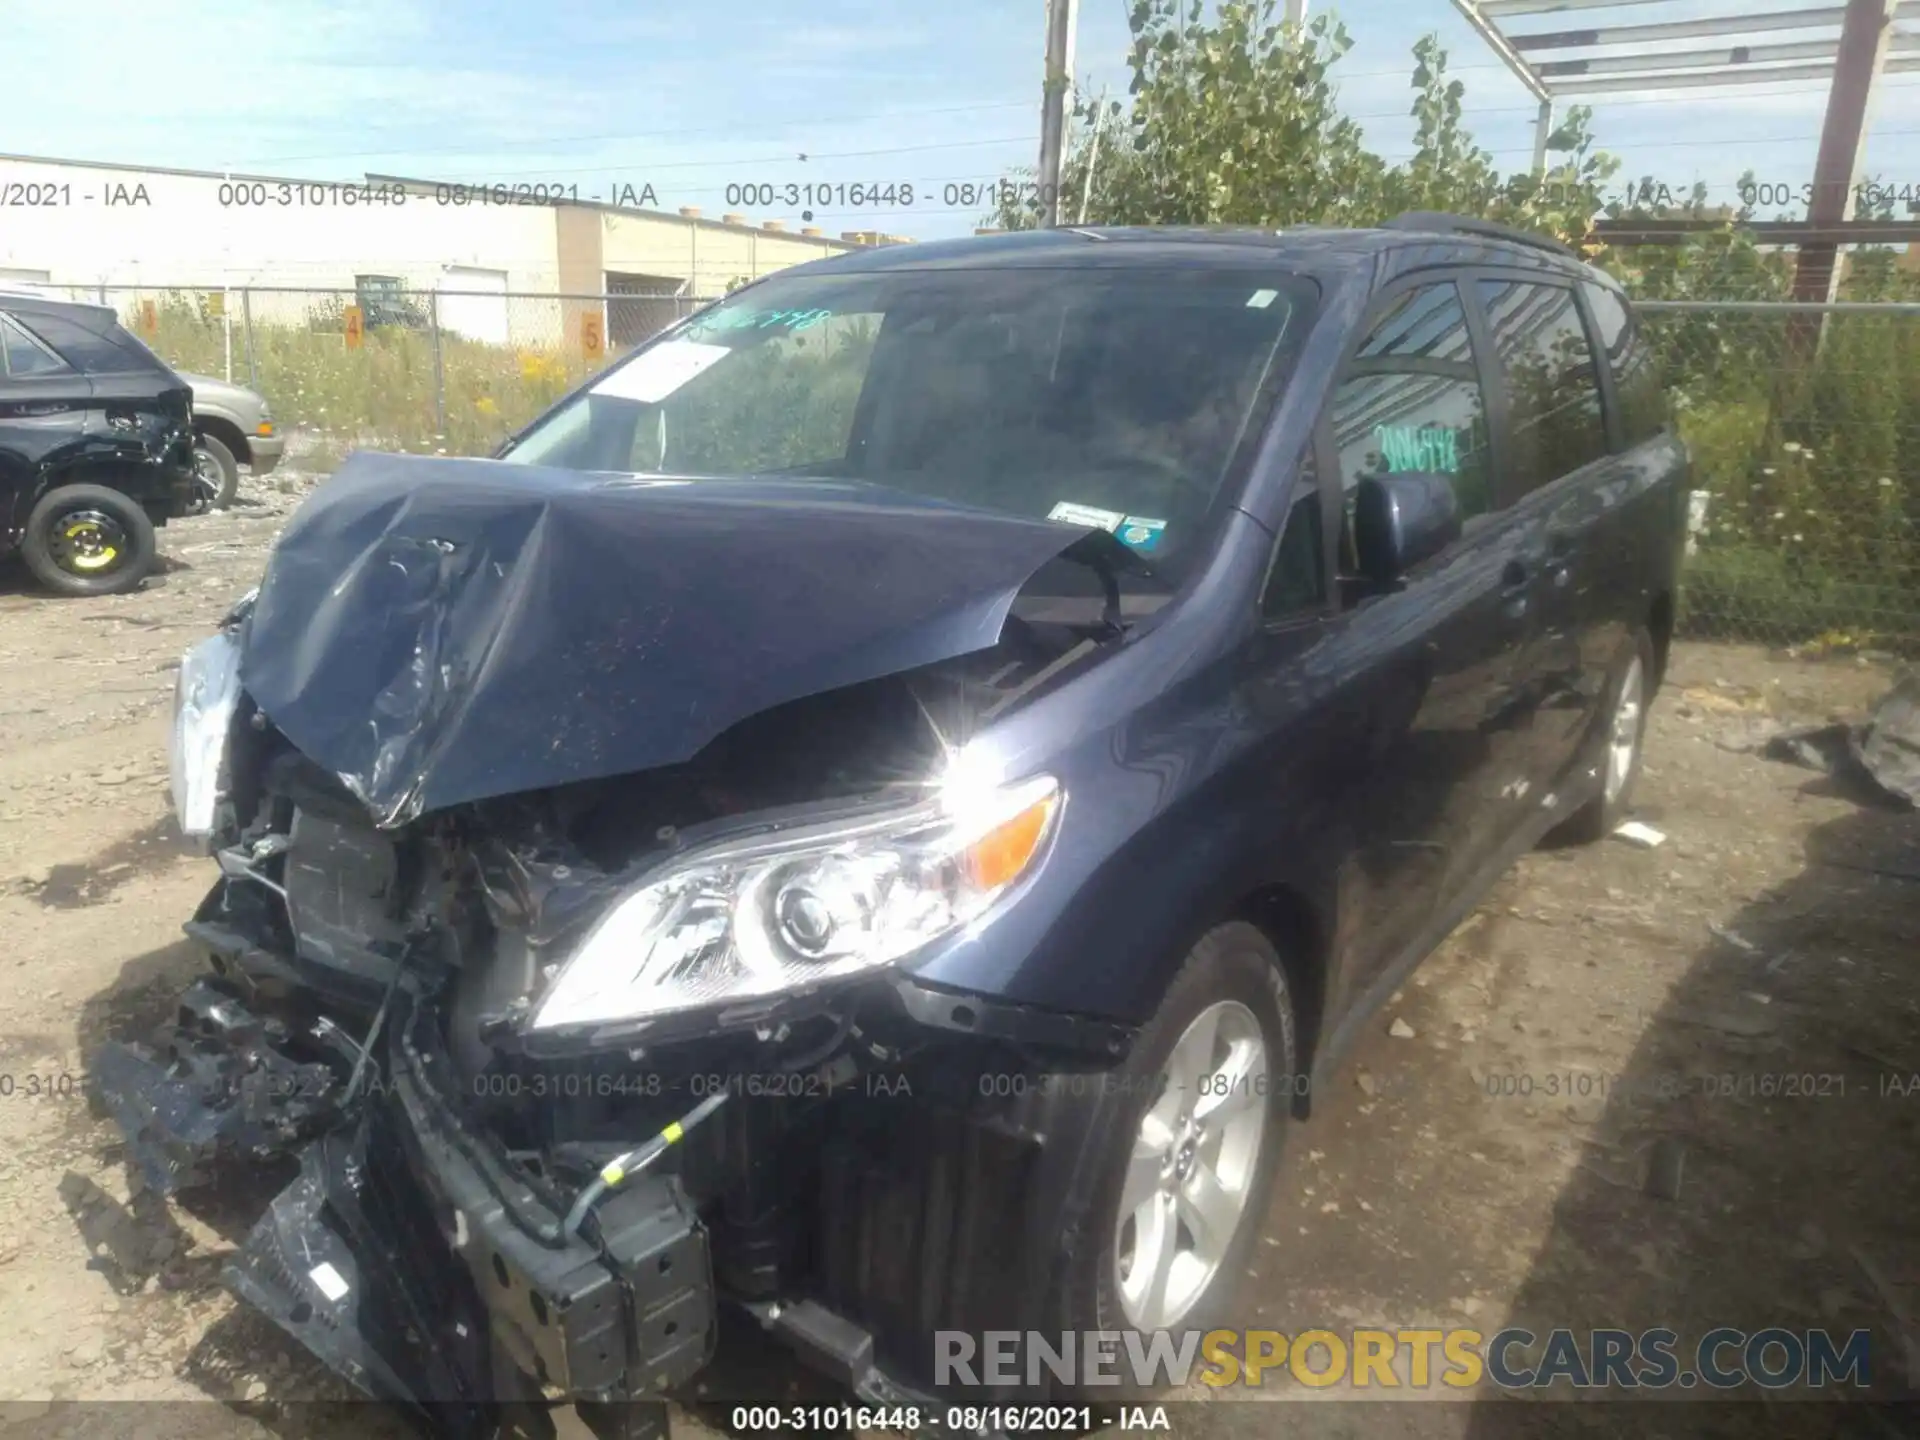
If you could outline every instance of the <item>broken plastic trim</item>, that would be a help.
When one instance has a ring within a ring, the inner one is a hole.
[[[354,1062],[359,1049],[337,1027],[316,1025],[305,1037],[296,1037],[282,1023],[253,1014],[234,993],[212,980],[200,980],[183,993],[175,1018],[147,1045],[106,1044],[95,1053],[91,1066],[94,1087],[122,1130],[130,1153],[154,1191],[166,1195],[205,1181],[223,1153],[259,1160],[285,1154],[343,1118],[342,1076]]]

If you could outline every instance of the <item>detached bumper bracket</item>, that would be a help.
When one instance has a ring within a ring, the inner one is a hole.
[[[408,1406],[431,1432],[451,1437],[481,1437],[490,1433],[492,1400],[489,1340],[484,1314],[440,1246],[408,1223],[419,1217],[387,1212],[385,1189],[391,1182],[378,1154],[368,1156],[370,1124],[364,1120],[352,1129],[323,1135],[301,1154],[301,1176],[279,1194],[223,1273],[227,1286],[371,1398]]]
[[[175,1020],[157,1033],[151,1045],[106,1044],[93,1055],[92,1072],[97,1092],[117,1123],[148,1184],[163,1195],[206,1181],[220,1153],[258,1160],[292,1152],[312,1134],[341,1120],[337,1099],[352,1052],[343,1039],[331,1047],[314,1041],[317,1059],[303,1060],[286,1048],[291,1040],[282,1026],[254,1015],[235,995],[204,979],[183,993]]]

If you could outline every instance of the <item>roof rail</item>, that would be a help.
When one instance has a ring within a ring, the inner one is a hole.
[[[1387,221],[1381,228],[1393,230],[1465,234],[1526,245],[1576,259],[1582,258],[1572,248],[1554,239],[1490,221],[1440,212],[1410,211]]]

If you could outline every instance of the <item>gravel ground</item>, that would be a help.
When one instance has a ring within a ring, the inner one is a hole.
[[[1920,1147],[1920,819],[1859,804],[1824,777],[1759,758],[1749,745],[1766,724],[1860,714],[1889,682],[1881,667],[1856,661],[1796,662],[1749,649],[1681,645],[1652,721],[1639,815],[1670,837],[1652,851],[1620,843],[1529,855],[1408,984],[1296,1137],[1244,1293],[1241,1323],[1293,1332],[1318,1327],[1669,1326],[1690,1337],[1716,1325],[1871,1328],[1877,1392],[1906,1393],[1911,1317],[1920,1314]],[[164,732],[177,654],[258,578],[267,544],[314,478],[293,472],[246,485],[239,508],[163,530],[168,569],[135,595],[84,601],[46,599],[17,571],[0,572],[0,929],[0,1284],[0,1427],[12,1434],[94,1434],[108,1412],[114,1429],[164,1436],[403,1434],[397,1419],[352,1398],[293,1343],[225,1295],[217,1269],[267,1199],[239,1189],[166,1205],[132,1187],[112,1130],[80,1096],[86,1054],[107,1035],[146,1029],[197,967],[177,928],[207,887],[210,867],[169,837]],[[1517,1402],[1447,1393],[1451,1404],[1295,1407],[1288,1427],[1315,1434],[1504,1434]],[[1839,1433],[1857,1405],[1748,1405],[1723,1433]],[[1271,1434],[1270,1413],[1219,1402],[1179,1414],[1179,1435]],[[1626,1433],[1611,1406],[1528,1406],[1526,1432]],[[1647,1165],[1668,1152],[1685,1155],[1676,1198],[1647,1194]],[[1662,1077],[1726,1076],[1725,1093],[1659,1098]],[[1759,1093],[1776,1075],[1832,1076],[1804,1098]],[[1641,1403],[1630,1428],[1654,1434],[1680,1411]],[[1270,1380],[1256,1398],[1328,1399],[1330,1393]],[[64,1402],[140,1402],[111,1412]],[[704,1432],[682,1411],[675,1434]]]

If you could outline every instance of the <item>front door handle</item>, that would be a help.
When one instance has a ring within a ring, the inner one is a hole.
[[[1575,554],[1575,540],[1565,532],[1553,532],[1548,535],[1548,551],[1544,570],[1556,588],[1565,587],[1570,581],[1570,566]]]
[[[1528,565],[1516,558],[1508,560],[1503,567],[1500,579],[1500,609],[1509,621],[1519,621],[1525,618],[1529,607],[1529,597],[1532,585],[1532,573]]]

